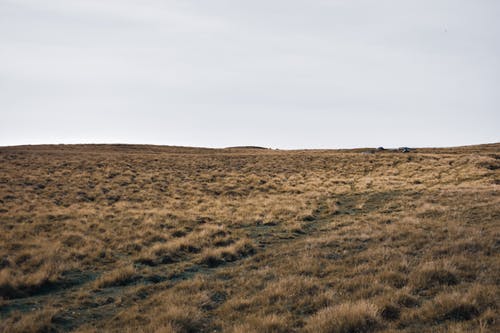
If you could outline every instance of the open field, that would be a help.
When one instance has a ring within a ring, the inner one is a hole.
[[[152,146],[106,145],[26,146],[0,148],[0,332],[105,332],[500,332],[500,144],[467,147],[417,150],[407,153],[387,151],[347,150],[287,151],[248,148],[230,149],[205,149]]]

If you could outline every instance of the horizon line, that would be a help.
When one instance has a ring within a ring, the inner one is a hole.
[[[446,146],[401,146],[395,147],[373,146],[374,147],[366,146],[335,148],[288,148],[268,147],[257,145],[242,145],[218,147],[198,146],[177,145],[173,145],[149,143],[134,143],[112,142],[75,143],[44,143],[9,145],[0,145],[0,148],[33,147],[40,146],[151,146],[158,147],[181,148],[204,149],[218,150],[227,149],[254,149],[277,150],[287,151],[306,150],[346,150],[369,149],[373,149],[382,148],[386,150],[398,149],[407,147],[411,149],[439,149],[460,148],[493,145],[500,144],[500,140],[496,142],[492,142],[473,144]]]

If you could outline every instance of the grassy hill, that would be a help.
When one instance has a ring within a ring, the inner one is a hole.
[[[56,331],[103,332],[470,332],[500,332],[500,196],[500,143],[466,147],[414,150],[408,153],[370,149],[286,151],[248,147],[217,149],[139,145],[52,145],[0,147],[0,332],[47,332]]]

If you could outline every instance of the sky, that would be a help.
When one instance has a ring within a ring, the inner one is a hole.
[[[214,147],[249,145],[286,149],[305,148],[399,147],[439,147],[496,142],[500,140],[500,0],[187,0],[0,0],[0,146],[49,143],[130,143]]]

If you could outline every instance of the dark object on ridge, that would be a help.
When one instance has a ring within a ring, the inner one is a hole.
[[[385,149],[385,148],[381,146],[377,148],[377,151],[384,151]]]
[[[401,151],[399,152],[406,153],[407,153],[411,151],[411,149],[407,147],[402,147],[398,149]]]

